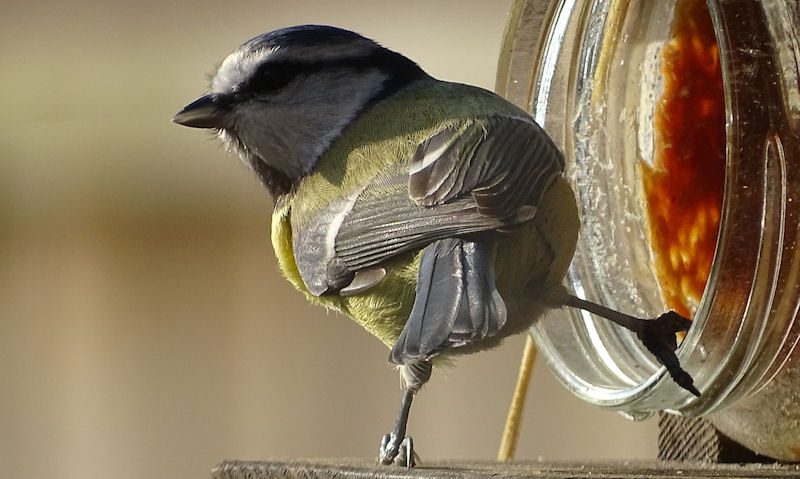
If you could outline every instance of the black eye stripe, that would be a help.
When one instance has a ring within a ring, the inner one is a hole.
[[[269,64],[265,64],[260,67],[246,85],[242,85],[242,90],[253,92],[266,92],[278,90],[287,84],[294,78],[301,74],[301,71],[297,65],[283,64],[278,64],[273,66]]]
[[[260,66],[251,78],[246,83],[239,85],[238,92],[253,95],[276,91],[285,86],[294,79],[301,76],[308,76],[323,71],[349,70],[359,72],[370,70],[378,70],[387,75],[391,83],[397,87],[410,81],[425,75],[421,68],[409,59],[397,53],[383,49],[366,56],[348,57],[310,62],[299,60],[285,60],[269,61]]]

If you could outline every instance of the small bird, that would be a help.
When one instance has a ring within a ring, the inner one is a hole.
[[[690,321],[671,312],[652,320],[634,318],[576,297],[563,286],[564,276],[574,254],[580,222],[574,194],[563,175],[564,157],[552,140],[527,113],[486,89],[433,79],[410,59],[356,33],[330,26],[302,25],[262,34],[244,43],[223,61],[211,82],[210,91],[181,110],[172,120],[184,126],[211,129],[224,145],[249,165],[274,198],[271,236],[278,263],[286,278],[312,302],[345,313],[390,348],[389,361],[398,366],[404,383],[401,411],[393,430],[381,440],[379,463],[413,466],[415,453],[405,430],[413,397],[430,378],[433,366],[450,357],[496,347],[505,337],[525,331],[549,309],[570,306],[585,309],[633,330],[679,384],[698,396],[691,376],[680,367],[676,355],[675,332],[689,329]]]

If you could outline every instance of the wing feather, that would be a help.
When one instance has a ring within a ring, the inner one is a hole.
[[[407,323],[390,354],[390,362],[401,364],[428,359],[443,349],[459,347],[493,335],[503,327],[507,318],[506,307],[495,286],[493,260],[490,246],[483,242],[454,238],[436,241],[424,249],[421,259],[415,301]]]
[[[338,257],[352,269],[368,267],[396,254],[425,246],[438,239],[459,236],[492,229],[500,229],[531,218],[542,196],[564,168],[563,156],[549,138],[532,120],[520,117],[495,116],[487,119],[469,121],[446,127],[420,143],[411,161],[408,171],[375,181],[375,188],[367,187],[344,219],[337,234],[335,249]],[[383,189],[383,195],[373,191]]]
[[[532,119],[520,116],[494,116],[449,124],[420,143],[411,159],[397,163],[369,180],[352,196],[331,203],[318,217],[319,221],[301,231],[296,231],[295,250],[299,271],[312,294],[322,294],[343,289],[359,270],[373,267],[401,253],[426,247],[437,240],[460,237],[488,230],[503,230],[532,218],[543,195],[563,170],[564,160],[556,146]]]

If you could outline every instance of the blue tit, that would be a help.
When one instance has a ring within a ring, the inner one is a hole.
[[[257,36],[240,46],[224,60],[212,80],[209,93],[188,105],[172,119],[181,125],[212,130],[222,143],[249,165],[274,198],[271,240],[283,275],[312,302],[346,314],[390,348],[389,361],[399,367],[405,390],[400,413],[393,430],[382,438],[379,462],[412,465],[414,455],[405,431],[412,399],[431,376],[432,367],[444,359],[497,346],[505,337],[525,331],[549,309],[567,305],[590,310],[636,332],[681,385],[696,393],[691,377],[678,365],[674,332],[688,330],[689,321],[670,312],[654,321],[634,318],[572,296],[562,283],[574,253],[580,222],[574,194],[562,173],[565,165],[562,153],[529,114],[490,91],[462,84],[440,81],[426,74],[415,62],[356,33],[328,26],[309,25],[286,28]]]

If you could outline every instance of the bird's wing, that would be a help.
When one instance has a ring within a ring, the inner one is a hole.
[[[495,286],[492,246],[484,241],[473,241],[462,238],[449,238],[436,241],[425,248],[420,262],[415,302],[408,320],[389,356],[390,361],[396,364],[406,364],[420,360],[426,360],[442,350],[462,346],[477,340],[493,336],[506,322],[506,306]]]
[[[335,237],[335,256],[351,271],[368,268],[402,252],[424,247],[436,240],[509,227],[531,219],[541,198],[564,167],[563,156],[544,132],[532,120],[522,117],[495,116],[490,118],[464,122],[442,129],[419,144],[407,170],[394,171],[371,181],[361,192],[344,215]]]
[[[495,286],[492,243],[470,233],[507,228],[531,219],[542,197],[564,167],[563,156],[533,120],[498,116],[449,126],[433,134],[419,145],[407,169],[396,171],[370,183],[356,198],[339,227],[335,242],[335,255],[350,271],[372,271],[383,261],[401,252],[424,247],[420,262],[415,302],[405,327],[391,352],[390,361],[399,364],[429,358],[444,349],[458,347],[494,335],[506,322],[506,307]],[[357,287],[347,289],[362,291],[369,283],[358,279]],[[379,282],[382,274],[369,274]]]
[[[431,206],[445,203],[455,198],[471,195],[476,204],[478,212],[485,216],[501,219],[510,223],[517,223],[531,218],[539,201],[547,189],[564,168],[563,156],[539,126],[529,118],[495,116],[488,119],[449,127],[433,135],[420,144],[412,160],[409,181],[409,197],[421,206]]]

